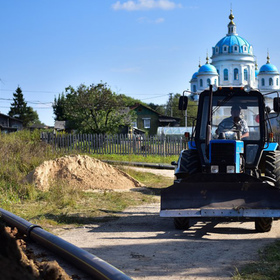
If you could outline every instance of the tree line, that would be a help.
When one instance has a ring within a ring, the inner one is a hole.
[[[128,108],[136,104],[142,104],[154,110],[160,114],[180,118],[181,120],[181,126],[185,126],[183,112],[178,109],[178,105],[180,94],[170,94],[168,101],[164,104],[160,105],[152,103],[146,103],[123,94],[117,94],[105,83],[100,83],[87,86],[83,84],[79,85],[76,89],[71,86],[66,87],[64,92],[55,97],[52,107],[56,121],[67,121],[67,127],[71,130],[75,130],[80,133],[99,133],[103,134],[108,133],[112,134],[117,133],[120,127],[130,125],[136,118],[136,113]],[[40,122],[37,112],[25,102],[21,88],[19,86],[13,96],[14,96],[9,113],[9,116],[23,120],[23,126],[26,127]],[[192,121],[196,113],[197,107],[196,102],[190,100],[188,110],[188,126],[192,126]]]

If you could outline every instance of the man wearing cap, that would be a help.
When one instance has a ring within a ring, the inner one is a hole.
[[[247,137],[249,137],[249,129],[247,123],[244,119],[240,118],[241,107],[237,105],[233,105],[231,109],[231,116],[225,119],[219,124],[217,129],[216,132],[219,135],[224,132],[228,131],[235,128],[241,132],[241,139]]]

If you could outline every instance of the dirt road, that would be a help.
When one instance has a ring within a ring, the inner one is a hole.
[[[193,227],[186,231],[179,231],[174,229],[172,219],[159,217],[159,203],[127,209],[120,219],[102,224],[93,224],[80,228],[65,230],[59,233],[60,237],[86,250],[108,262],[121,270],[135,280],[145,279],[154,280],[169,279],[176,280],[195,279],[199,280],[206,279],[230,279],[236,268],[257,258],[258,250],[280,237],[280,221],[274,221],[272,229],[269,233],[255,233],[253,222],[205,222],[192,220]]]

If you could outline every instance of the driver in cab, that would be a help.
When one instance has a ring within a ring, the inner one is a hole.
[[[247,123],[244,119],[242,119],[240,114],[241,112],[241,107],[237,105],[233,105],[231,109],[231,116],[221,121],[217,128],[216,133],[220,136],[218,137],[223,139],[223,133],[232,130],[236,130],[240,132],[240,139],[247,137],[249,137],[249,129]]]

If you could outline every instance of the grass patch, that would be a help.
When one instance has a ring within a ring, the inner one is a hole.
[[[92,157],[102,160],[113,160],[118,161],[137,162],[143,162],[161,164],[169,164],[173,161],[177,161],[179,155],[171,156],[165,156],[167,157],[159,156],[155,156],[149,155],[145,156],[139,155],[132,155],[134,154],[128,155],[106,154],[104,155],[96,154],[92,154]]]
[[[75,226],[83,224],[88,224],[96,222],[105,221],[116,218],[128,207],[149,203],[159,202],[158,189],[158,185],[154,185],[153,174],[146,174],[145,179],[141,182],[147,182],[147,189],[144,191],[116,192],[112,191],[86,192],[80,190],[72,186],[67,185],[62,182],[57,182],[51,186],[50,190],[46,192],[37,191],[37,199],[15,202],[7,208],[12,208],[13,213],[31,222],[47,228],[69,225]]]
[[[237,280],[275,280],[279,279],[280,271],[280,241],[277,241],[272,244],[268,246],[261,251],[259,251],[259,260],[255,262],[249,264],[243,267],[240,272],[238,270],[232,279]]]

